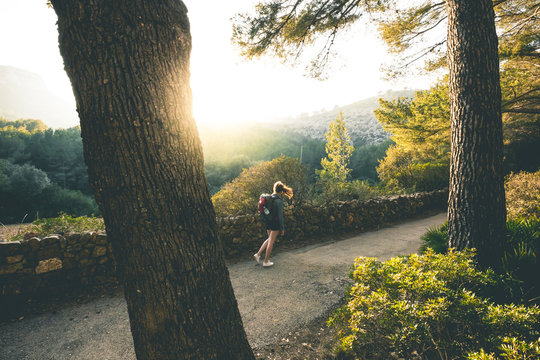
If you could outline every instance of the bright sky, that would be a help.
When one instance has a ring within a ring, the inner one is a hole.
[[[388,61],[385,47],[373,31],[368,31],[365,26],[356,26],[345,34],[335,48],[339,53],[334,59],[334,69],[327,80],[323,82],[305,77],[303,67],[292,68],[270,57],[250,62],[240,58],[230,41],[232,28],[230,20],[236,13],[250,10],[255,2],[250,0],[225,1],[221,0],[184,0],[189,12],[193,42],[191,65],[191,83],[194,99],[194,116],[199,123],[224,124],[248,121],[267,121],[281,117],[332,108],[336,105],[345,105],[390,89],[411,88],[428,88],[430,79],[403,79],[399,82],[385,82],[380,71],[381,64]],[[45,0],[0,0],[0,64],[21,68],[41,75],[50,89],[75,107],[70,84],[64,70],[57,43],[56,16],[53,9],[47,8]]]

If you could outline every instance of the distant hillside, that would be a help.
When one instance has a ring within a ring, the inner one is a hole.
[[[46,123],[49,127],[56,128],[66,128],[78,123],[78,116],[74,108],[51,92],[46,86],[42,78],[38,75],[18,68],[7,66],[0,66],[0,116],[10,120],[22,118],[27,118],[39,119]]]
[[[316,139],[324,139],[324,135],[328,129],[329,123],[337,117],[340,111],[343,113],[346,123],[348,129],[355,146],[370,144],[377,144],[384,140],[389,136],[376,119],[373,111],[379,106],[378,99],[383,98],[387,100],[391,100],[400,97],[414,97],[414,90],[401,90],[399,91],[389,91],[383,94],[372,97],[341,107],[336,107],[329,111],[324,111],[310,115],[303,115],[296,117],[290,117],[280,120],[283,124],[284,128],[289,131]]]

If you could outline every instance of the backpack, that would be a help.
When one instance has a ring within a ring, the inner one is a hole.
[[[262,194],[259,199],[258,206],[258,210],[259,216],[262,222],[267,223],[269,223],[274,217],[274,213],[273,215],[274,209],[274,202],[273,204],[274,198],[269,194]]]

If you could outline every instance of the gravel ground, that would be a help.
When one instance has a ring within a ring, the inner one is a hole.
[[[416,252],[420,244],[420,236],[430,227],[442,224],[446,219],[446,214],[437,214],[426,218],[393,225],[379,230],[291,250],[281,250],[278,242],[271,260],[276,264],[271,268],[264,268],[250,259],[230,264],[229,271],[249,341],[259,359],[318,359],[328,352],[328,347],[315,340],[314,336],[329,336],[323,322],[335,307],[342,301],[345,288],[349,281],[347,276],[356,256],[370,256],[385,260],[394,256]],[[116,290],[84,302],[70,305],[60,309],[0,324],[0,359],[5,360],[33,359],[38,360],[54,359],[123,360],[135,359],[126,306],[121,291]]]

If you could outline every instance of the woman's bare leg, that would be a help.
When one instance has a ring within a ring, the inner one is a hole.
[[[263,243],[260,248],[258,252],[257,253],[258,256],[261,256],[262,253],[266,248],[269,241],[269,238],[267,238]]]
[[[261,256],[262,253],[266,248],[268,244],[270,237],[271,230],[267,230],[268,238],[264,241],[259,250],[256,254],[256,255]]]
[[[272,251],[273,245],[279,233],[279,231],[275,230],[277,231],[270,231],[269,238],[265,241],[266,245],[266,251],[265,256],[264,263],[268,263],[269,258]]]

